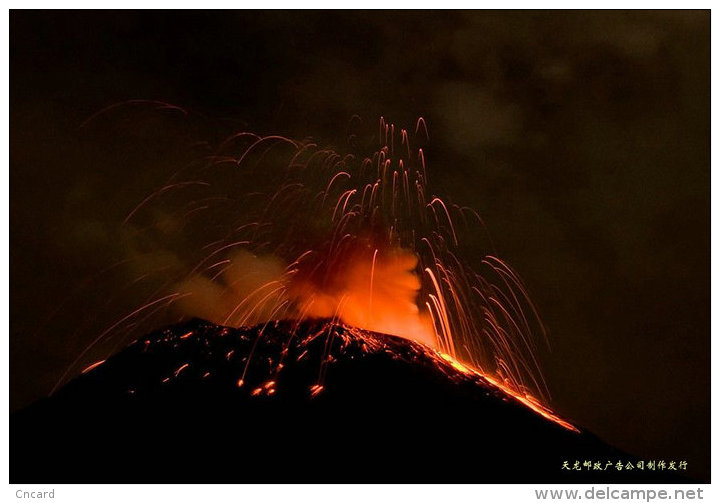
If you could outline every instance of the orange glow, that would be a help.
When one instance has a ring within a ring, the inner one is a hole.
[[[356,249],[334,257],[334,267],[326,273],[330,279],[323,284],[301,275],[291,281],[287,294],[296,302],[299,311],[304,312],[306,317],[339,319],[346,324],[377,332],[397,335],[435,347],[436,340],[430,319],[419,311],[417,299],[421,285],[415,270],[419,259],[407,250],[397,249],[385,251]]]
[[[475,371],[470,369],[459,362],[449,355],[444,353],[439,353],[442,358],[446,361],[450,363],[452,367],[464,374],[470,374]]]

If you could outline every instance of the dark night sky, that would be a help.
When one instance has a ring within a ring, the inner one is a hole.
[[[551,348],[539,352],[555,408],[613,444],[645,457],[686,460],[694,474],[709,478],[710,413],[710,12],[351,12],[12,12],[10,16],[11,238],[11,408],[15,409],[45,394],[88,340],[76,335],[70,322],[83,314],[61,304],[74,287],[113,260],[111,228],[168,175],[155,159],[181,162],[184,141],[216,140],[237,129],[284,134],[341,146],[349,119],[356,113],[373,129],[380,115],[411,128],[417,115],[426,117],[430,131],[429,163],[435,191],[480,211],[500,253],[524,277],[550,331]],[[200,121],[128,119],[130,126],[111,122],[112,132],[78,126],[105,106],[132,99],[160,100],[182,106]],[[60,313],[49,326],[39,326],[58,307]]]

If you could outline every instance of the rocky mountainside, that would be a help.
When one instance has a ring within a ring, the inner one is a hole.
[[[599,482],[682,481],[672,472],[582,468],[586,460],[606,464],[635,460],[535,403],[517,395],[445,355],[409,340],[318,320],[299,323],[287,321],[239,329],[217,326],[199,319],[151,333],[102,363],[94,364],[52,396],[10,416],[10,481],[14,483],[106,483],[393,482],[404,483]],[[578,460],[581,470],[563,469],[565,461],[571,469]]]

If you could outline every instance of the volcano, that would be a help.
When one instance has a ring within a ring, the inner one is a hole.
[[[146,335],[113,356],[90,367],[51,396],[11,415],[10,474],[11,483],[325,483],[377,483],[640,482],[683,481],[667,471],[564,469],[562,464],[597,460],[604,466],[635,459],[603,443],[597,437],[556,416],[538,403],[522,397],[449,357],[411,340],[321,320],[269,322],[252,328],[228,328],[197,319]]]

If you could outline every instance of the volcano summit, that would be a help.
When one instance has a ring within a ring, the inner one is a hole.
[[[11,482],[16,483],[105,483],[424,482],[576,482],[661,480],[662,474],[577,471],[561,470],[564,460],[591,459],[616,462],[629,457],[561,419],[532,399],[523,397],[448,356],[408,339],[366,331],[325,320],[271,322],[251,328],[227,328],[196,319],[146,335],[109,359],[93,365],[53,395],[11,416]]]

